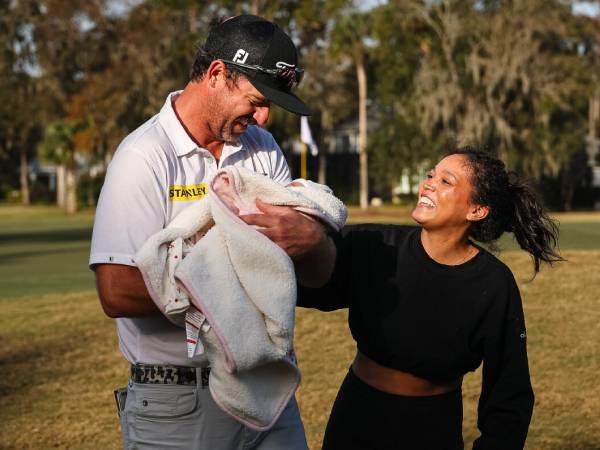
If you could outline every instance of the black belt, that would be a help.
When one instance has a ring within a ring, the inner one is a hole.
[[[139,364],[131,365],[131,379],[134,383],[149,384],[165,384],[188,385],[200,385],[204,388],[208,386],[210,370],[210,367],[199,368],[169,365],[157,365]],[[198,369],[200,372],[200,383],[198,382],[197,375]]]

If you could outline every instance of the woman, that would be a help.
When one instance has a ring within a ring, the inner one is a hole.
[[[543,262],[550,263],[561,259],[555,251],[557,229],[542,210],[530,188],[507,173],[502,162],[481,151],[465,148],[454,151],[439,162],[420,186],[418,203],[411,216],[420,226],[380,225],[347,226],[342,236],[334,237],[337,255],[332,276],[324,287],[317,289],[300,288],[298,305],[325,310],[349,307],[349,326],[357,345],[357,354],[336,398],[325,434],[323,449],[374,449],[441,450],[463,448],[461,378],[483,362],[483,382],[478,411],[478,426],[481,432],[473,449],[523,449],[534,402],[527,361],[525,324],[519,291],[509,268],[473,241],[492,243],[507,231],[513,232],[522,249],[531,254],[536,273]]]

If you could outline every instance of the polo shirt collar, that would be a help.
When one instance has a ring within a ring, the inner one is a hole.
[[[174,147],[177,156],[183,156],[197,150],[208,150],[199,147],[189,135],[179,120],[174,110],[173,105],[174,100],[183,92],[180,90],[169,94],[159,114],[159,120],[165,129]],[[226,157],[243,149],[243,145],[240,138],[240,144],[234,145],[225,143],[222,151],[221,160]]]

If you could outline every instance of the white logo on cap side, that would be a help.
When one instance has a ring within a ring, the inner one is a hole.
[[[249,53],[242,49],[238,49],[233,59],[233,62],[235,62],[243,64],[245,63],[249,55]]]
[[[282,61],[280,61],[276,63],[275,66],[280,69],[290,68],[294,68],[295,66],[294,64],[290,64]]]

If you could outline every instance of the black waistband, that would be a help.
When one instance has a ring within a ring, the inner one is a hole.
[[[200,385],[204,387],[208,386],[210,367],[198,368],[181,366],[167,365],[159,365],[139,364],[131,365],[131,379],[134,383],[149,384],[165,384],[188,385]],[[200,372],[200,380],[197,379],[197,372]]]

